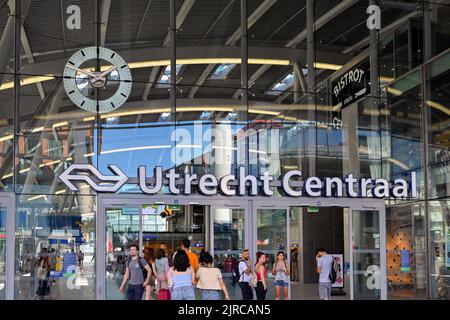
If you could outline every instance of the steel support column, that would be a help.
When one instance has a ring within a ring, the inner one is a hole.
[[[430,91],[427,82],[428,75],[427,68],[427,61],[431,58],[433,53],[432,46],[432,26],[431,13],[429,3],[423,2],[423,13],[424,33],[423,37],[424,55],[423,63],[421,69],[421,73],[422,99],[421,103],[422,109],[422,115],[421,120],[423,143],[423,152],[424,182],[425,212],[424,222],[426,241],[426,250],[427,254],[426,258],[427,264],[427,276],[426,292],[428,300],[432,298],[431,285],[433,280],[431,275],[432,271],[431,250],[432,250],[430,230],[429,187],[429,150],[428,107],[426,101],[430,100]]]
[[[370,51],[369,49],[370,57],[370,77],[371,85],[370,83],[371,94],[373,98],[372,103],[373,108],[377,108],[378,104],[378,99],[380,95],[379,92],[379,74],[378,69],[379,71],[378,56],[378,29],[369,29],[369,39]],[[373,0],[370,0],[369,3],[370,5],[374,5],[377,3]]]
[[[18,169],[19,160],[18,156],[19,152],[19,140],[21,128],[20,123],[20,81],[21,61],[20,57],[21,47],[22,15],[19,13],[22,12],[21,4],[21,0],[15,0],[15,12],[14,37],[14,77],[14,109],[13,128],[14,132],[13,147],[13,190],[17,191],[17,183],[19,174]],[[1,52],[7,51],[7,56],[0,58],[0,64],[5,60],[6,64],[0,66],[0,72],[4,71],[11,51],[6,48],[13,43],[9,44],[9,39],[6,38],[5,47],[2,46],[3,40],[0,44]],[[13,33],[5,29],[5,33]]]
[[[171,107],[170,121],[176,122],[176,87],[177,81],[176,76],[177,78],[176,65],[176,30],[176,5],[175,0],[170,0],[170,59],[171,73],[170,96],[170,109]]]
[[[315,46],[314,6],[314,0],[306,0],[306,10],[307,22],[306,26],[307,40],[307,66],[308,72],[307,77],[308,93],[307,91],[308,103],[308,108],[307,117],[310,122],[310,127],[314,126],[314,130],[307,130],[307,144],[306,153],[308,164],[308,172],[309,176],[315,176],[316,158],[317,133],[316,114],[315,87],[316,89],[315,78],[315,71],[314,67],[315,57]]]
[[[243,122],[248,123],[248,31],[247,8],[247,0],[241,0],[241,41],[240,45],[241,51],[241,88],[243,92],[241,96],[241,112],[238,112],[237,120],[242,123]],[[249,138],[246,134],[245,143],[245,168],[249,171]]]

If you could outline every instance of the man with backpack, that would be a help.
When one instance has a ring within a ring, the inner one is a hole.
[[[250,285],[252,275],[251,274],[252,262],[249,255],[249,250],[245,249],[242,253],[242,259],[237,263],[233,272],[233,281],[238,282],[241,289],[242,295],[242,300],[253,300],[253,291]]]
[[[126,293],[127,295],[127,300],[141,300],[144,292],[145,287],[149,284],[152,273],[151,269],[146,260],[138,255],[138,247],[135,243],[129,246],[130,253],[130,257],[126,260],[126,269],[124,277],[121,285],[119,289],[120,293],[124,293],[126,284],[129,278],[128,288]]]
[[[335,281],[336,275],[335,271],[333,277],[333,263],[334,259],[333,256],[327,254],[327,252],[322,248],[320,248],[315,251],[317,252],[316,257],[317,266],[316,270],[319,275],[319,282],[318,286],[319,296],[321,300],[331,300],[331,293],[332,283]]]

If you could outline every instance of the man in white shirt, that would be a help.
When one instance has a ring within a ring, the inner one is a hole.
[[[253,300],[253,291],[249,284],[251,280],[251,272],[252,262],[249,255],[249,250],[245,248],[242,252],[242,260],[239,261],[238,270],[239,268],[239,285],[241,289],[242,295],[242,299],[245,300]]]

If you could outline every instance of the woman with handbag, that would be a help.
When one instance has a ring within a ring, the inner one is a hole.
[[[272,273],[275,277],[274,286],[275,284],[275,300],[280,300],[280,292],[283,288],[284,301],[288,299],[288,293],[289,279],[290,271],[285,259],[284,252],[280,250],[277,254],[277,261],[273,264]]]
[[[38,259],[36,263],[37,265],[37,271],[38,287],[36,292],[37,296],[36,295],[35,299],[39,296],[43,296],[50,295],[50,287],[48,282],[49,270],[49,261],[48,256],[46,250],[43,250],[43,251]]]
[[[156,279],[155,272],[155,257],[154,250],[155,249],[146,247],[145,249],[144,247],[144,259],[146,260],[150,267],[152,271],[152,276],[150,277],[150,281],[148,285],[146,286],[145,291],[145,300],[151,300],[151,294],[152,294],[155,287],[155,277]]]
[[[161,247],[156,254],[155,266],[156,282],[156,291],[158,296],[158,300],[162,299],[164,300],[168,300],[166,296],[169,295],[170,297],[169,289],[167,281],[167,274],[169,270],[169,262],[165,252]]]
[[[256,260],[255,271],[257,279],[257,284],[255,288],[256,293],[257,297],[257,300],[265,300],[266,295],[267,291],[267,284],[266,280],[267,276],[266,263],[266,255],[262,252],[258,251],[256,255]]]

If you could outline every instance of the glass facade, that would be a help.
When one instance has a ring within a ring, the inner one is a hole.
[[[5,299],[6,257],[6,236],[14,237],[15,259],[12,285],[15,299],[33,299],[40,284],[38,269],[43,256],[52,256],[56,261],[49,279],[68,284],[57,288],[57,297],[64,299],[93,299],[98,295],[96,282],[98,258],[106,256],[106,286],[116,286],[121,277],[112,272],[124,251],[118,234],[126,233],[129,241],[145,241],[145,233],[172,232],[172,227],[155,217],[124,212],[113,206],[99,212],[99,195],[85,182],[74,182],[79,191],[72,192],[58,177],[72,164],[92,165],[105,175],[112,175],[109,164],[115,164],[131,179],[121,187],[120,194],[141,195],[136,180],[138,166],[145,164],[149,178],[157,165],[180,173],[212,174],[219,179],[230,174],[238,176],[240,166],[249,174],[259,175],[266,171],[277,180],[290,170],[302,170],[305,176],[340,177],[401,179],[417,171],[418,198],[386,199],[386,258],[388,298],[450,299],[449,225],[450,177],[449,169],[450,59],[449,4],[421,1],[404,1],[399,7],[386,2],[379,4],[381,19],[379,28],[369,29],[368,1],[282,0],[169,0],[109,1],[105,0],[55,1],[18,0],[6,2],[0,10],[0,192],[15,194],[15,212],[0,204],[0,299]],[[255,239],[255,249],[267,251],[270,266],[277,250],[288,250],[288,215],[284,209],[260,209],[250,221],[241,209],[221,208],[210,218],[197,216],[195,224],[201,226],[199,233],[184,231],[195,242],[208,242],[207,225],[213,220],[212,243],[217,265],[238,257],[240,251]],[[120,95],[118,70],[112,71],[101,88],[95,86],[82,71],[103,72],[111,66],[106,59],[84,62],[75,75],[76,86],[84,98],[93,100],[99,110],[92,112],[72,100],[64,82],[64,71],[74,53],[89,47],[106,47],[125,60],[131,73],[131,91],[124,104],[109,111],[100,110],[100,102]],[[366,242],[378,216],[376,211],[361,211],[354,217],[353,241],[372,250],[375,244]],[[99,214],[106,216],[106,237],[112,245],[103,252],[96,252]],[[15,235],[6,235],[7,214],[15,214]],[[380,292],[362,290],[354,290],[354,298],[380,297]],[[355,270],[366,269],[366,261],[353,261]],[[286,197],[277,187],[271,187],[277,200]],[[371,259],[379,265],[380,257],[372,252]],[[170,194],[168,187],[163,187],[159,196]],[[246,224],[254,222],[257,228],[247,230]],[[82,265],[77,262],[80,250],[83,254]],[[113,294],[104,298],[117,298],[117,291]]]

